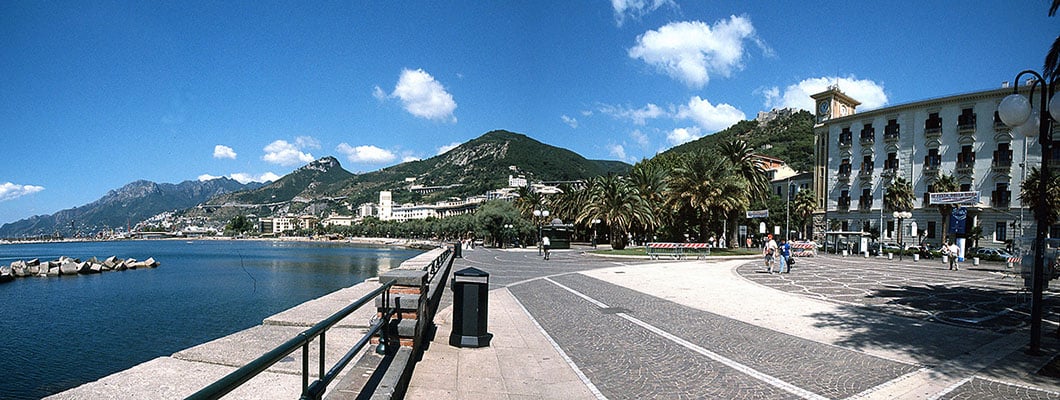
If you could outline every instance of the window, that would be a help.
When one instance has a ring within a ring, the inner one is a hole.
[[[972,149],[972,145],[965,145],[961,147],[961,152],[957,156],[957,168],[971,168],[974,166],[975,158],[975,153]]]
[[[849,195],[849,190],[842,190],[840,196],[838,200],[838,204],[837,208],[846,210],[850,208],[851,199]]]
[[[900,135],[900,127],[896,119],[890,119],[887,124],[885,128],[885,139],[898,139]]]
[[[848,231],[849,229],[849,221],[842,221],[841,226],[841,230],[844,231]]]
[[[958,130],[974,130],[976,122],[976,114],[974,113],[972,108],[966,108],[962,109],[962,113],[958,117]]]
[[[849,159],[844,158],[841,162],[838,173],[841,175],[850,175],[852,166]]]
[[[941,157],[937,148],[935,149],[929,149],[928,153],[924,159],[924,169],[938,169],[941,164]]]
[[[872,204],[872,200],[871,189],[866,188],[862,190],[861,198],[859,200],[859,207],[863,209],[869,209]]]
[[[1009,143],[997,143],[997,150],[994,151],[993,156],[993,160],[992,165],[996,167],[1006,167],[1011,166],[1013,153],[1011,149]]]
[[[966,183],[960,185],[960,191],[971,191],[971,184]]]
[[[995,223],[995,241],[1007,241],[1007,225],[1004,221],[999,221]]]
[[[926,233],[926,237],[929,238],[934,238],[936,237],[935,233],[936,229],[936,222],[934,221],[928,221],[927,224]]]
[[[852,142],[852,133],[849,127],[844,127],[841,132],[839,136],[839,144],[842,146],[849,146]]]
[[[936,133],[941,133],[942,124],[942,120],[937,112],[933,113],[930,113],[928,118],[925,122],[925,134]]]
[[[861,171],[866,172],[871,172],[874,168],[872,157],[871,155],[867,155],[863,157],[863,163],[862,161]]]
[[[862,143],[870,143],[874,142],[875,135],[875,131],[871,123],[866,123],[860,133],[860,139]]]
[[[992,206],[997,207],[1009,207],[1011,199],[1011,191],[1008,190],[1009,185],[1005,182],[996,183],[995,190],[991,194],[991,202]]]
[[[890,152],[892,153],[888,153],[887,160],[885,160],[884,169],[890,169],[895,170],[899,168],[899,161],[895,152]]]
[[[892,238],[894,237],[895,221],[891,220],[887,222],[887,237]]]

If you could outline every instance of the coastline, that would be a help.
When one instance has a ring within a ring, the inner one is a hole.
[[[0,245],[67,243],[121,242],[126,241],[253,241],[276,242],[309,242],[332,243],[342,243],[390,247],[403,247],[423,250],[427,250],[444,245],[444,241],[416,239],[370,237],[349,237],[341,239],[331,239],[323,237],[294,236],[269,238],[259,237],[251,237],[205,236],[203,237],[176,237],[141,239],[102,239],[80,238],[66,238],[58,240],[28,240],[22,241],[0,240]]]

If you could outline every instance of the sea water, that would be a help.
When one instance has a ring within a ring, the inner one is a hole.
[[[105,272],[101,274],[54,277],[27,277],[0,284],[0,369],[3,373],[0,399],[38,398],[90,382],[150,360],[258,325],[267,317],[304,302],[361,282],[416,255],[421,251],[399,248],[378,248],[332,243],[284,241],[215,240],[147,240],[137,241],[61,243],[0,245],[0,265],[9,265],[12,261],[38,258],[45,261],[64,256],[86,259],[114,256],[142,260],[152,257],[161,263],[159,268]]]

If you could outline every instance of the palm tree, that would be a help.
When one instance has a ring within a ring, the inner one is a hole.
[[[1020,199],[1023,204],[1035,211],[1035,215],[1038,215],[1038,210],[1044,211],[1044,214],[1046,226],[1050,226],[1056,223],[1060,218],[1060,175],[1056,174],[1051,174],[1050,183],[1048,186],[1047,199],[1044,205],[1038,204],[1040,199],[1039,186],[1041,175],[1039,168],[1032,168],[1026,179],[1021,183],[1020,192]]]
[[[888,186],[884,194],[883,201],[885,209],[892,211],[911,211],[913,208],[913,203],[915,196],[912,186],[910,182],[901,177],[896,177],[889,187]]]
[[[731,165],[721,158],[708,153],[698,153],[686,157],[680,165],[672,171],[668,183],[669,190],[666,202],[674,212],[687,208],[699,213],[700,237],[706,237],[708,220],[730,217],[737,210],[745,210],[749,203],[747,192],[747,182],[734,171]],[[730,244],[735,244],[735,235],[736,229],[732,229]]]
[[[956,178],[951,174],[940,174],[933,184],[929,185],[929,192],[937,193],[944,192],[953,192],[959,190],[959,185]],[[943,244],[947,243],[947,235],[949,228],[949,222],[950,216],[955,206],[952,204],[939,204],[936,205],[942,218],[943,226],[942,236],[941,236]]]
[[[531,186],[524,186],[517,189],[518,198],[514,202],[516,207],[524,218],[531,219],[533,210],[540,210],[544,201],[542,194],[536,191]]]
[[[607,225],[610,231],[609,235],[612,249],[619,250],[624,249],[626,245],[626,233],[635,222],[647,227],[655,227],[655,220],[647,204],[625,178],[611,174],[597,178],[591,179],[586,203],[577,219],[581,224],[598,218]]]
[[[1060,35],[1058,35],[1047,53],[1044,63],[1044,77],[1050,82],[1056,81],[1059,76],[1060,78]],[[1060,0],[1053,0],[1048,13],[1050,17],[1055,15],[1060,5]]]
[[[757,200],[763,200],[769,191],[769,179],[760,160],[755,157],[752,147],[745,141],[738,139],[734,139],[727,142],[723,142],[720,147],[720,152],[723,157],[727,158],[736,171],[737,175],[743,178],[747,183],[746,189],[750,202]]]
[[[664,194],[667,190],[666,172],[658,163],[654,163],[644,160],[634,165],[630,174],[630,182],[641,198],[646,201],[656,221],[661,224],[662,222],[662,217],[669,214],[663,212],[665,200]],[[653,230],[643,226],[645,236],[649,238],[653,236]]]
[[[807,227],[812,218],[812,214],[817,208],[817,201],[814,193],[810,190],[800,190],[795,195],[792,202],[792,207],[797,220],[801,222],[803,238],[808,238],[808,231]]]

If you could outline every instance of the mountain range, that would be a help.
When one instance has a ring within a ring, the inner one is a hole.
[[[509,175],[521,176],[533,181],[574,181],[611,173],[626,174],[632,166],[620,161],[589,160],[569,150],[542,143],[522,134],[496,129],[429,159],[407,162],[367,173],[355,174],[343,169],[336,158],[328,156],[314,161],[273,182],[243,184],[228,178],[172,184],[137,181],[111,191],[98,200],[83,206],[0,225],[0,238],[10,238],[59,234],[65,236],[85,234],[134,225],[160,213],[171,211],[182,216],[225,222],[238,215],[255,214],[261,216],[306,212],[319,215],[329,212],[348,214],[360,204],[378,201],[378,191],[391,189],[396,203],[418,202],[427,203],[454,197],[466,197],[508,186]],[[677,146],[659,154],[653,160],[715,148],[724,141],[735,139],[745,140],[759,153],[789,161],[789,165],[797,170],[809,170],[812,165],[813,143],[813,116],[805,111],[791,111],[769,121],[742,121],[720,132]],[[413,186],[433,187],[430,191],[410,191]]]
[[[354,174],[342,168],[338,160],[329,156],[314,161],[273,182],[243,184],[227,178],[171,184],[137,181],[110,192],[95,202],[49,215],[36,216],[0,226],[0,237],[17,237],[59,234],[66,236],[130,226],[163,212],[176,211],[183,216],[225,221],[239,214],[254,214],[265,216],[281,213],[310,212],[317,215],[331,211],[350,213],[347,207],[377,201],[379,190],[394,190],[395,202],[429,202],[450,197],[465,197],[508,186],[508,175],[521,175],[536,181],[573,181],[610,173],[626,174],[632,166],[618,161],[589,160],[569,150],[545,144],[521,134],[498,130],[489,132],[442,154],[423,160],[407,162],[369,173]],[[405,190],[411,185],[440,186],[445,188],[424,195]]]

